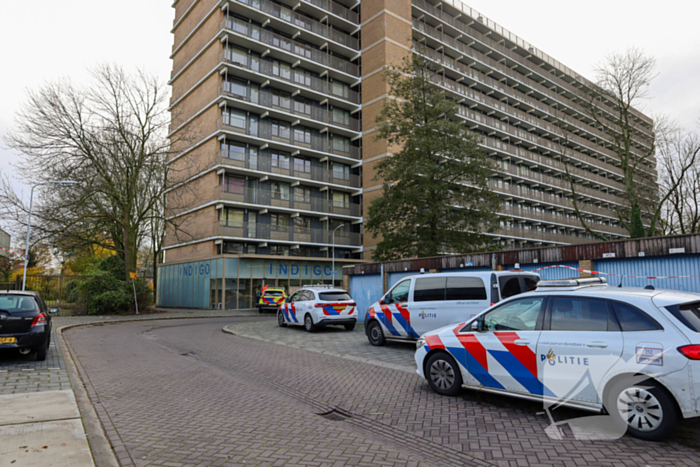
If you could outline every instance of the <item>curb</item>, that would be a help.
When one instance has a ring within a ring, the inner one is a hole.
[[[57,336],[64,354],[64,362],[85,431],[88,444],[96,467],[120,467],[118,460],[88,393],[84,383],[78,371],[78,364],[71,348],[63,334],[64,331],[74,328],[99,324],[112,324],[153,321],[164,321],[182,319],[195,319],[228,318],[232,316],[228,315],[200,316],[168,317],[159,317],[155,314],[153,318],[140,318],[117,320],[95,321],[88,323],[80,323],[61,326],[56,331]],[[241,317],[255,317],[259,314],[242,314]]]
[[[322,354],[325,355],[346,359],[390,369],[409,373],[416,374],[415,370],[389,363],[357,357],[352,355],[340,355],[335,353],[322,350],[300,347],[285,343],[268,340],[256,336],[252,336],[244,334],[238,334],[229,329],[232,325],[228,325],[221,329],[225,333],[237,336],[274,344]]]

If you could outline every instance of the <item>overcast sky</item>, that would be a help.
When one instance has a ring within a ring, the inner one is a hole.
[[[467,4],[581,74],[592,79],[592,69],[607,53],[637,46],[656,58],[659,75],[652,89],[653,99],[644,104],[646,114],[665,113],[689,128],[695,129],[700,113],[700,50],[700,33],[696,25],[700,12],[700,2],[685,0],[652,1],[646,0],[589,0],[582,2],[555,0],[498,0],[471,0]],[[78,84],[88,80],[87,68],[100,63],[115,63],[130,69],[140,67],[167,80],[172,66],[169,58],[172,42],[170,31],[174,14],[171,0],[120,0],[116,2],[93,0],[0,0],[0,58],[4,67],[0,79],[0,138],[12,126],[15,111],[25,99],[25,90],[60,77],[69,77]],[[0,141],[0,169],[12,177],[16,176],[11,166],[19,158]],[[17,187],[28,197],[28,189],[17,182]]]

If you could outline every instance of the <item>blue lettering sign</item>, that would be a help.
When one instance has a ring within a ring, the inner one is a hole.
[[[299,269],[298,265],[294,264],[292,264],[291,267],[291,275],[295,276],[299,274]]]
[[[314,275],[320,276],[322,272],[322,270],[320,266],[319,265],[315,265],[313,268],[313,271]]]
[[[210,271],[210,266],[211,265],[207,264],[205,266],[205,274],[208,275],[209,275]]]
[[[199,275],[204,275],[204,265],[202,264],[200,264],[199,271]]]
[[[193,269],[192,265],[189,265],[189,270],[188,275],[191,276],[193,275]]]
[[[326,276],[330,276],[332,274],[332,270],[330,266],[328,266],[328,265],[324,267],[324,273]]]
[[[287,264],[284,264],[280,263],[279,266],[279,274],[282,275],[287,275],[288,273],[288,268]]]
[[[271,262],[269,266],[270,270],[270,275],[274,274],[273,273],[273,266]]]

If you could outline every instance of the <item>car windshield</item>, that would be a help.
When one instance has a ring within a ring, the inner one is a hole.
[[[344,301],[348,301],[352,300],[350,296],[347,292],[341,291],[335,291],[333,292],[323,292],[319,293],[319,300],[327,302]]]
[[[9,294],[0,296],[0,310],[6,311],[10,313],[20,313],[30,311],[37,311],[38,309],[36,302],[33,297],[25,295],[13,295]]]

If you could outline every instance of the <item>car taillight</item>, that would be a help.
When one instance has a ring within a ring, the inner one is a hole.
[[[688,358],[692,360],[700,360],[700,345],[687,345],[676,348],[679,352]]]
[[[46,322],[46,316],[43,312],[34,318],[34,319],[31,325],[31,327],[33,327],[39,325],[44,325]]]

